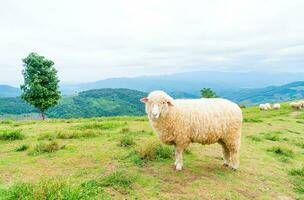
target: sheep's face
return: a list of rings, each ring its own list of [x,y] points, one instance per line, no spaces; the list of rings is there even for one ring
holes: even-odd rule
[[[156,120],[167,115],[169,110],[171,106],[173,106],[172,102],[173,100],[170,96],[163,92],[157,91],[158,92],[153,92],[148,95],[150,96],[141,99],[141,102],[145,103],[146,111],[150,119],[155,120]]]

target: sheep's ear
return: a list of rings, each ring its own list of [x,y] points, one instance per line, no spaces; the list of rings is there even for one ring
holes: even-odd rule
[[[169,101],[166,103],[170,106],[174,106],[172,102],[170,101]]]
[[[147,103],[148,102],[148,98],[146,97],[142,98],[139,100],[143,103]]]

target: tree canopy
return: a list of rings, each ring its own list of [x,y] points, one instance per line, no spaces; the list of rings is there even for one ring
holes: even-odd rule
[[[60,98],[60,93],[58,84],[59,80],[57,75],[57,71],[54,67],[54,62],[45,58],[45,57],[41,56],[36,53],[30,53],[27,57],[22,60],[24,67],[23,73],[24,79],[24,84],[20,86],[22,91],[21,98],[38,109],[41,112],[43,120],[45,117],[44,112],[53,106],[57,105]]]
[[[200,90],[201,94],[201,97],[206,98],[217,98],[218,97],[214,91],[211,90],[213,89],[207,88],[202,88],[204,89]]]

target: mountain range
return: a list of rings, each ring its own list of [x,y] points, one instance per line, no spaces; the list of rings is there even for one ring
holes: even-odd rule
[[[140,115],[144,115],[144,105],[138,100],[148,94],[145,92],[128,89],[95,89],[97,90],[92,90],[81,92],[73,96],[63,96],[58,105],[48,110],[46,114],[51,118],[86,118],[102,116]],[[266,102],[270,102],[270,103],[300,99],[304,99],[304,81],[299,81],[280,86],[274,86],[258,89],[250,89],[232,90],[225,93],[223,92],[220,96],[231,100],[240,104],[248,106]],[[37,113],[37,110],[23,101],[18,97],[7,97],[5,98],[0,98],[0,115],[17,115],[29,113]],[[199,98],[199,96],[183,92],[169,92],[169,95],[175,98]]]

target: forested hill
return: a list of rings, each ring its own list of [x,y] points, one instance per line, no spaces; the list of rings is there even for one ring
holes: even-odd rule
[[[102,116],[132,115],[144,115],[144,105],[138,100],[147,94],[146,93],[134,90],[126,89],[100,89],[98,90],[93,90],[82,92],[77,96],[71,97],[66,97],[61,99],[60,103],[56,107],[52,108],[47,112],[47,116],[53,118],[84,118]]]
[[[147,95],[146,93],[134,90],[126,89],[100,89],[98,90],[92,90],[79,93],[77,96],[65,97],[62,98],[57,106],[48,110],[46,115],[51,118],[84,118],[102,116],[132,115],[144,115],[144,105],[138,100]],[[0,98],[0,115],[7,114],[17,114],[34,113],[38,111],[31,106],[27,104],[18,97],[13,98]]]

